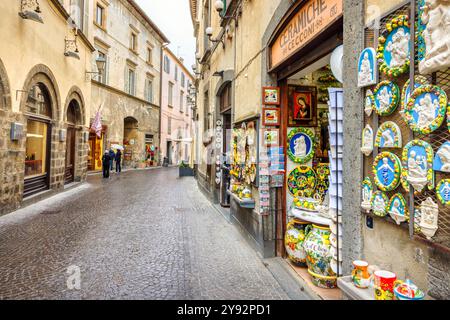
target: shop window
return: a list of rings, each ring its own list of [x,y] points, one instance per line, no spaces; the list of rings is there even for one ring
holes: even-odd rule
[[[27,124],[26,147],[25,170],[25,177],[31,177],[46,174],[47,170],[46,161],[47,163],[47,148],[48,124],[40,121],[28,120]]]
[[[29,92],[26,103],[25,110],[27,113],[31,113],[37,115],[49,118],[52,116],[51,111],[51,105],[49,95],[45,85],[40,83],[33,86]]]

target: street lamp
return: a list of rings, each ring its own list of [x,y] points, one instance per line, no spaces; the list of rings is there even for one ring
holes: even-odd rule
[[[210,26],[205,29],[205,33],[208,37],[208,38],[211,42],[216,43],[221,42],[223,46],[224,47],[225,47],[225,43],[222,38],[220,39],[212,39],[213,30]]]
[[[98,56],[96,60],[96,64],[97,68],[98,71],[85,71],[86,75],[91,74],[96,74],[100,76],[102,75],[106,67],[106,60],[104,57],[100,56]]]
[[[40,14],[41,12],[38,0],[21,0],[21,8],[19,14],[19,15],[22,19],[26,19],[41,23],[43,23],[43,20]]]

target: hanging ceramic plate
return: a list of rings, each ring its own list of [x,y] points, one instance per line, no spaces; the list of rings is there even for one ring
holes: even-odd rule
[[[320,163],[316,166],[315,171],[317,176],[319,180],[328,180],[330,173],[330,168],[328,163]]]
[[[438,150],[434,158],[433,165],[433,170],[438,171],[450,173],[450,141],[446,141]]]
[[[401,222],[407,221],[406,220],[406,218],[408,213],[407,204],[405,199],[402,194],[398,193],[395,193],[391,198],[389,202],[388,208],[388,212],[393,219],[394,219],[399,226]]]
[[[404,112],[404,110],[407,104],[411,94],[410,85],[410,79],[408,79],[403,87],[402,91],[401,100],[401,104],[402,112]],[[414,82],[414,87],[412,91],[423,85],[425,85],[430,84],[426,77],[420,76],[416,76]]]
[[[376,191],[373,195],[371,201],[372,209],[375,215],[380,216],[378,217],[383,217],[387,215],[387,211],[389,200],[387,196],[382,192],[380,191]]]
[[[400,182],[401,174],[401,162],[399,158],[394,154],[390,152],[383,152],[378,154],[374,161],[372,168],[374,176],[374,180],[375,184],[380,190],[385,191],[391,191],[397,188]]]
[[[436,191],[437,197],[442,204],[447,206],[450,205],[450,179],[444,179],[440,181],[436,187]]]
[[[399,127],[396,123],[391,121],[388,121],[381,124],[377,132],[375,140],[375,146],[382,148],[402,148],[402,138],[401,131]]]
[[[313,197],[317,183],[317,178],[315,173],[313,169],[309,166],[301,165],[292,170],[289,174],[287,179],[287,183],[288,189],[292,196]]]
[[[408,71],[410,63],[410,38],[409,19],[407,15],[398,15],[390,21],[386,23],[385,30],[380,36],[378,40],[377,56],[381,72],[390,77],[396,77]]]
[[[315,142],[314,133],[309,129],[300,127],[291,130],[288,135],[288,154],[291,160],[297,163],[303,164],[307,162],[313,158],[315,150]]]
[[[385,116],[389,115],[393,113],[397,107],[399,100],[399,90],[398,86],[394,83],[390,81],[382,81],[375,87],[374,92],[375,110],[379,116]]]
[[[406,191],[409,191],[409,187],[411,184],[416,191],[421,192],[424,186],[428,185],[428,189],[430,190],[434,189],[434,172],[432,167],[433,165],[434,152],[430,144],[421,140],[411,140],[404,148],[402,154],[402,176],[401,181],[403,186]]]
[[[414,90],[407,103],[403,113],[403,117],[413,132],[421,134],[428,134],[434,131],[440,127],[444,120],[445,114],[447,110],[447,95],[441,88],[431,85],[423,85]]]

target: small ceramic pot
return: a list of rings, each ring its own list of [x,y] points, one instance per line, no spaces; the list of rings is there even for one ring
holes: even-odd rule
[[[352,278],[353,283],[356,287],[364,289],[368,288],[371,282],[371,277],[368,271],[369,264],[365,261],[359,260],[354,260],[353,263]]]
[[[373,283],[375,294],[375,300],[393,300],[394,296],[394,283],[396,280],[396,274],[392,272],[383,270],[378,270],[374,272],[373,279]]]

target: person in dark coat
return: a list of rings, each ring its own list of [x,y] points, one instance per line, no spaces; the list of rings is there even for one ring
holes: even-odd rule
[[[114,170],[113,169],[113,165],[115,157],[115,153],[112,148],[109,151],[109,155],[111,159],[110,164],[110,171]]]
[[[121,161],[122,153],[120,149],[118,149],[116,155],[115,154],[116,166],[116,173],[120,173],[121,171]]]
[[[110,156],[108,151],[105,151],[105,152],[102,158],[103,176],[103,178],[109,178],[110,176],[110,165],[112,160]]]

